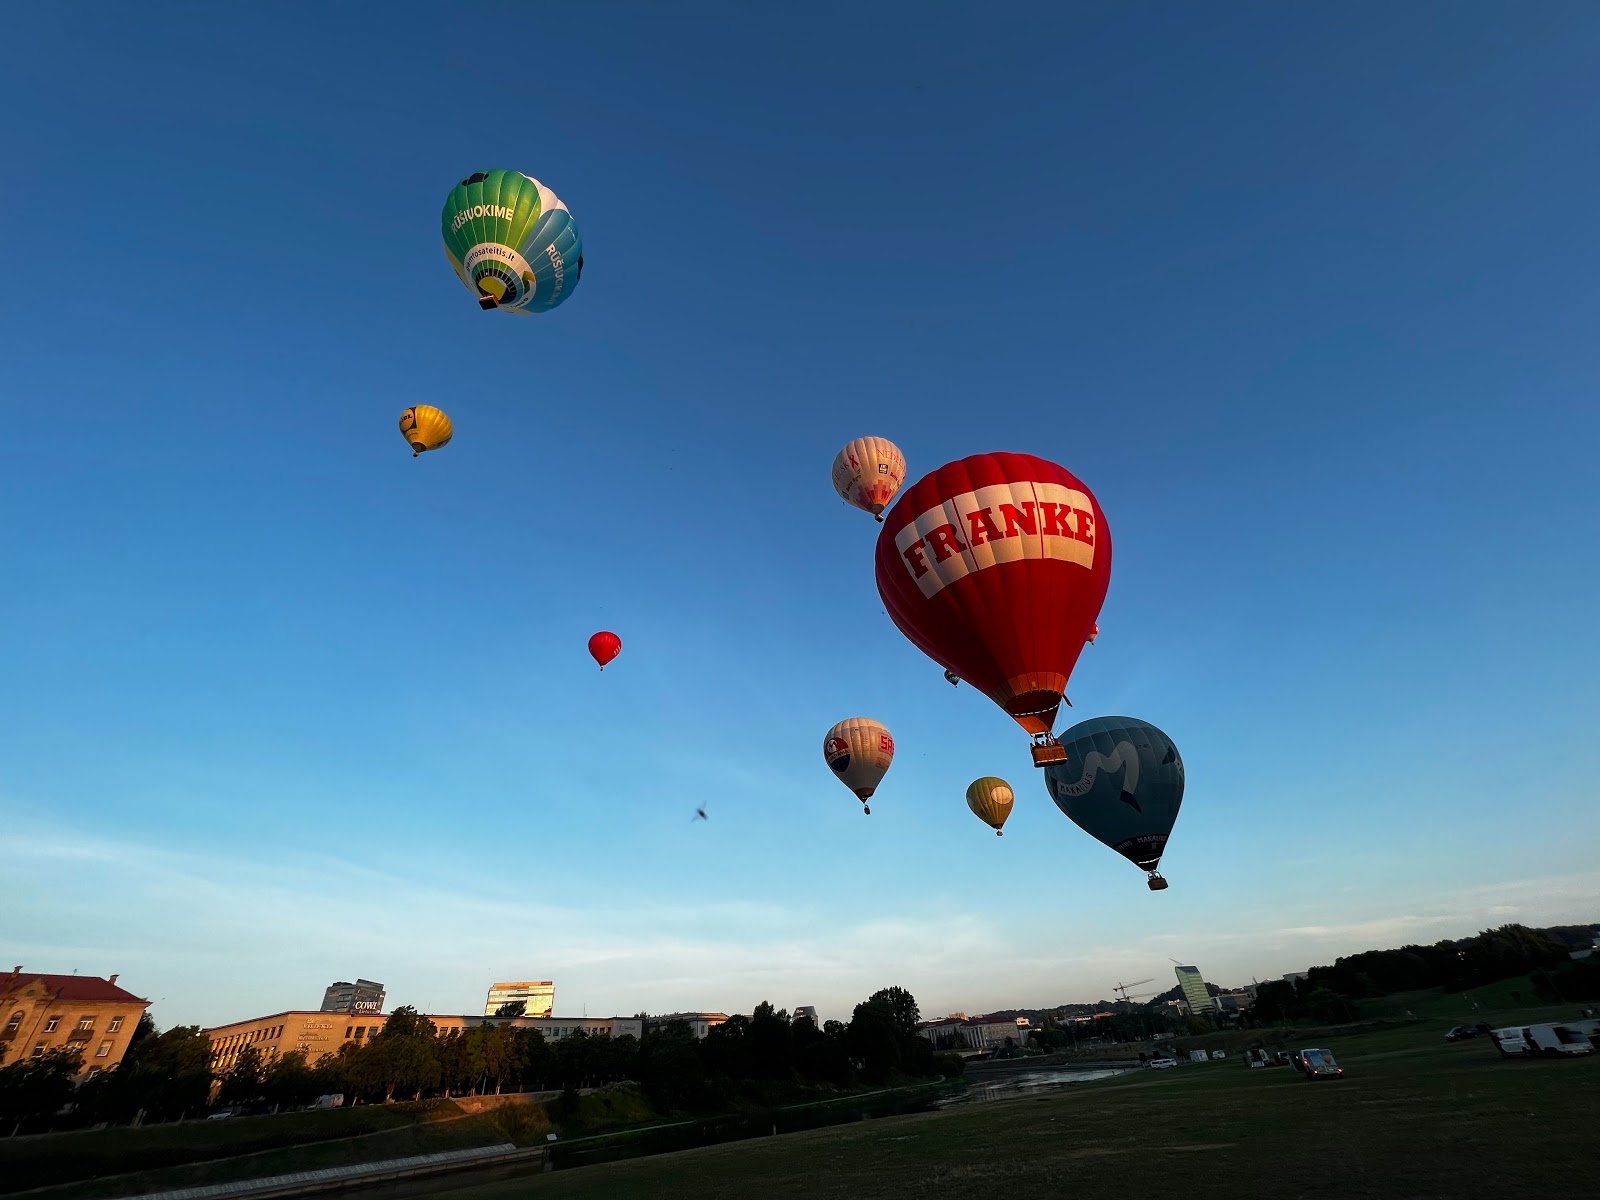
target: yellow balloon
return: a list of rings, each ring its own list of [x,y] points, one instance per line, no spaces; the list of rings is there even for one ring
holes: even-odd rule
[[[971,811],[987,824],[995,829],[997,836],[1002,836],[1002,827],[1008,818],[1013,807],[1014,795],[1011,787],[1005,780],[995,777],[982,777],[970,784],[966,792],[966,800]]]
[[[412,449],[415,457],[426,451],[438,449],[449,443],[453,434],[452,424],[448,416],[440,409],[426,405],[417,405],[404,410],[399,421],[399,429]]]

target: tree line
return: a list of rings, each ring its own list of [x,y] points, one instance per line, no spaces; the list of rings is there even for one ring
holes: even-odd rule
[[[307,1106],[323,1095],[340,1094],[347,1105],[516,1091],[561,1091],[564,1106],[574,1107],[577,1090],[629,1079],[640,1084],[653,1103],[666,1110],[711,1111],[749,1099],[768,1100],[806,1086],[844,1087],[896,1078],[960,1074],[960,1056],[939,1054],[914,1031],[921,1015],[909,991],[892,986],[856,1005],[850,1021],[817,1024],[763,1002],[750,1015],[736,1014],[698,1040],[686,1022],[643,1023],[643,1037],[595,1035],[580,1031],[555,1041],[506,1021],[489,1020],[469,1029],[444,1031],[410,1007],[397,1008],[373,1037],[308,1062],[304,1051],[267,1058],[257,1047],[245,1046],[225,1072],[212,1074],[210,1040],[194,1025],[159,1031],[145,1014],[119,1067],[73,1087],[82,1062],[77,1050],[60,1050],[0,1067],[0,1130],[177,1120],[216,1106],[267,1111]],[[520,1015],[505,1005],[497,1016]]]
[[[1256,1023],[1304,1020],[1330,1024],[1356,1020],[1359,1000],[1393,993],[1434,988],[1457,992],[1527,974],[1549,978],[1582,974],[1568,969],[1584,965],[1570,959],[1568,942],[1552,935],[1555,931],[1538,930],[1512,923],[1459,941],[1444,940],[1428,946],[1408,945],[1397,949],[1369,951],[1337,959],[1333,965],[1312,967],[1303,979],[1274,981],[1260,985],[1250,1015]],[[1592,998],[1573,994],[1565,999]]]

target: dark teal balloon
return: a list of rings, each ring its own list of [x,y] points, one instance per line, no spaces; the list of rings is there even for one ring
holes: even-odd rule
[[[1081,829],[1148,872],[1155,872],[1180,808],[1184,790],[1184,767],[1175,745],[1159,728],[1131,717],[1103,717],[1081,722],[1059,736],[1068,761],[1045,767],[1045,783],[1056,806]]]

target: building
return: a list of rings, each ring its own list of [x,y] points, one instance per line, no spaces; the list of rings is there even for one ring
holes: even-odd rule
[[[1212,998],[1218,1012],[1226,1013],[1247,1011],[1254,1003],[1254,991],[1250,989],[1235,989],[1228,991],[1220,992]]]
[[[1310,973],[1307,971],[1289,973],[1282,976],[1282,981],[1293,984],[1300,980],[1307,979]]]
[[[594,1036],[631,1037],[642,1038],[644,1021],[637,1017],[523,1017],[494,1019],[492,1014],[483,1016],[469,1015],[462,1016],[429,1014],[428,1019],[432,1021],[441,1036],[453,1030],[465,1030],[488,1023],[499,1025],[508,1024],[517,1029],[538,1029],[548,1041],[557,1041],[572,1034],[581,1032]]]
[[[486,1016],[493,1016],[503,1004],[520,1001],[525,1004],[523,1015],[531,1017],[549,1017],[554,1011],[554,986],[552,981],[514,981],[494,983],[488,991],[484,1012]]]
[[[78,1047],[83,1057],[79,1078],[84,1080],[121,1063],[139,1019],[151,1003],[117,986],[118,974],[103,978],[89,976],[28,973],[20,965],[0,977],[0,1058],[9,1063],[64,1046]]]
[[[802,1005],[795,1008],[792,1015],[792,1020],[797,1020],[803,1017],[807,1018],[820,1029],[822,1024],[815,1007],[810,1005]]]
[[[916,1028],[917,1035],[926,1039],[937,1049],[944,1050],[957,1048],[966,1044],[962,1031],[967,1021],[966,1016],[954,1015],[920,1022]]]
[[[321,1008],[321,1012],[338,1013],[379,1014],[384,1009],[385,989],[382,984],[359,978],[354,983],[341,981],[333,983],[326,989]]]
[[[211,1040],[211,1067],[219,1074],[232,1067],[245,1047],[253,1046],[268,1060],[297,1051],[306,1053],[307,1061],[314,1064],[322,1055],[336,1053],[344,1043],[363,1044],[383,1028],[382,1018],[322,1012],[289,1011],[203,1030]],[[492,1022],[540,1030],[547,1040],[555,1041],[580,1030],[597,1036],[640,1036],[642,1022],[637,1018],[523,1017],[494,1020],[493,1016],[428,1014],[439,1036]]]
[[[1191,1013],[1197,1014],[1214,1012],[1215,1007],[1206,984],[1198,968],[1191,965],[1177,965],[1175,969],[1175,974]]]
[[[1018,1046],[1026,1046],[1030,1030],[1030,1023],[1027,1017],[1007,1018],[974,1017],[966,1019],[961,1028],[961,1036],[965,1045],[974,1050],[988,1050],[1002,1047],[1008,1039]]]
[[[704,1039],[712,1028],[723,1023],[728,1019],[726,1014],[719,1012],[686,1012],[647,1017],[646,1022],[647,1029],[655,1030],[675,1021],[680,1021],[686,1024],[697,1039]]]
[[[219,1074],[231,1068],[245,1047],[253,1046],[267,1059],[297,1051],[304,1053],[308,1062],[313,1064],[325,1054],[335,1053],[347,1041],[363,1042],[383,1028],[383,1019],[375,1014],[356,1020],[355,1014],[336,1011],[309,1011],[288,1011],[208,1029],[202,1031],[211,1041],[211,1068]]]

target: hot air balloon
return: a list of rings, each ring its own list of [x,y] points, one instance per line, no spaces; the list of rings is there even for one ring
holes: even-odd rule
[[[1157,727],[1130,717],[1101,717],[1077,724],[1060,736],[1067,762],[1045,767],[1045,783],[1056,806],[1079,827],[1147,872],[1150,890],[1164,890],[1168,885],[1157,869],[1183,798],[1185,778],[1182,760],[1170,738]]]
[[[453,435],[453,427],[449,418],[441,409],[426,405],[417,405],[404,410],[399,420],[399,429],[413,450],[415,458],[424,452],[438,449],[449,443]]]
[[[885,438],[865,437],[848,442],[836,455],[832,469],[833,486],[845,503],[870,513],[882,521],[881,513],[886,509],[905,480],[906,468],[905,460],[899,448]]]
[[[1060,745],[1050,736],[1067,683],[1104,601],[1111,570],[1111,539],[1097,500],[1077,478],[1055,463],[1027,454],[992,452],[949,463],[917,481],[903,493],[876,540],[875,577],[885,610],[904,635],[934,661],[988,695],[1034,737],[1033,758],[1037,766],[1061,761]]]
[[[588,641],[588,651],[599,665],[601,670],[617,656],[621,648],[621,640],[616,634],[608,631],[600,631],[592,635]]]
[[[886,727],[876,720],[862,717],[854,717],[839,721],[825,735],[823,746],[824,759],[837,776],[863,803],[864,814],[871,814],[867,802],[891,765],[894,753],[893,739]]]
[[[452,267],[483,309],[499,308],[516,313],[542,313],[559,306],[575,289],[583,268],[582,242],[567,207],[547,187],[531,177],[513,170],[478,171],[461,180],[447,197],[441,216],[443,243]]]
[[[1010,815],[1014,800],[1012,788],[1005,780],[995,777],[983,777],[971,782],[966,791],[966,799],[969,809],[981,820],[993,828],[998,836],[1002,835],[1002,827]]]
[[[1097,622],[1093,627],[1087,640],[1090,645],[1094,644],[1099,634],[1099,628]]]

